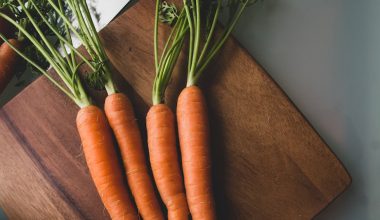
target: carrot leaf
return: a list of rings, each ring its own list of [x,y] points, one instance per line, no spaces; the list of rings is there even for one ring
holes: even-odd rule
[[[68,23],[64,24],[63,22],[70,20],[66,10],[65,3],[61,0],[30,0],[26,1],[18,0],[13,2],[18,4],[17,8],[22,16],[28,21],[27,25],[23,24],[21,17],[13,18],[1,12],[0,17],[6,20],[16,27],[34,49],[49,65],[55,72],[61,80],[61,82],[57,81],[47,70],[47,67],[36,61],[36,57],[28,54],[28,50],[22,51],[12,46],[6,38],[1,33],[0,36],[13,49],[32,66],[38,71],[45,76],[80,107],[84,107],[91,104],[90,100],[85,91],[78,74],[78,63],[76,59],[70,59],[67,55],[66,48],[70,48],[74,55],[77,55],[85,63],[89,64],[90,68],[96,69],[91,64],[71,43],[71,32],[67,31]],[[50,11],[46,11],[47,7]],[[54,39],[52,41],[51,35]],[[62,53],[61,48],[64,52]]]
[[[190,30],[189,55],[188,68],[187,86],[196,85],[200,77],[208,65],[221,49],[228,39],[242,14],[247,7],[257,2],[259,0],[229,0],[224,5],[222,0],[201,1],[203,0],[183,0],[185,4],[187,19]],[[221,33],[218,33],[217,28],[218,19],[221,12],[226,9],[230,12],[228,13],[229,17],[226,25],[224,29]]]
[[[154,105],[162,103],[165,101],[165,92],[168,85],[170,81],[174,68],[184,44],[185,39],[189,28],[188,27],[186,19],[186,14],[183,8],[179,13],[174,4],[168,4],[166,1],[162,2],[158,0],[156,3],[155,28],[154,29],[154,54],[155,60],[156,74],[153,87],[152,96]],[[160,19],[163,23],[167,23],[173,26],[170,34],[166,42],[163,50],[160,57],[159,55],[158,46],[158,25]]]

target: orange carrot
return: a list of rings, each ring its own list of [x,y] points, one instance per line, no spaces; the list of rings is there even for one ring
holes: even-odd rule
[[[174,115],[170,108],[164,104],[157,104],[150,108],[147,117],[147,122],[148,141],[150,160],[155,181],[162,199],[168,210],[168,220],[188,220],[189,212],[184,189],[182,176],[179,164],[176,141],[176,138]]]
[[[191,86],[183,90],[178,98],[177,111],[177,116],[179,136],[182,161],[187,199],[192,217],[195,220],[201,219],[206,220],[216,219],[215,203],[213,198],[211,172],[210,152],[209,141],[209,129],[206,105],[203,93],[201,91],[198,86]]]
[[[20,60],[18,55],[7,43],[3,43],[0,48],[0,94],[1,94],[11,80],[17,69],[17,65]],[[10,39],[9,41],[14,47],[18,48],[18,49],[22,47],[22,43],[19,41],[14,39]]]
[[[213,198],[210,151],[209,140],[209,129],[206,104],[204,96],[201,90],[197,86],[200,78],[203,74],[205,70],[225,44],[245,9],[249,6],[254,4],[259,1],[245,0],[237,1],[187,1],[187,23],[191,29],[189,38],[187,82],[187,87],[181,93],[178,99],[177,108],[177,116],[180,146],[182,157],[182,164],[188,203],[193,220],[203,220],[216,219],[215,202]],[[223,31],[219,32],[217,23],[223,10],[228,11],[227,21]],[[201,16],[205,13],[211,15],[207,17]]]
[[[79,37],[77,31],[70,24],[71,19],[65,16],[67,12],[63,5],[63,1],[58,1],[58,4],[53,3],[56,1],[49,1],[48,6],[52,6],[53,14],[49,13],[46,16],[44,7],[32,2],[16,1],[18,6],[13,9],[26,16],[26,21],[31,21],[26,29],[25,22],[14,19],[0,12],[0,17],[12,23],[19,31],[19,35],[33,46],[31,49],[35,51],[48,62],[56,74],[55,76],[48,72],[42,64],[34,61],[36,57],[24,51],[19,50],[10,43],[10,48],[14,49],[17,54],[24,59],[33,67],[42,74],[49,80],[61,91],[81,108],[77,115],[76,124],[82,142],[84,155],[93,181],[102,201],[110,216],[114,220],[138,220],[139,216],[130,197],[118,159],[113,140],[113,137],[106,118],[102,110],[92,104],[90,98],[86,92],[80,77],[78,77],[78,69],[82,64],[86,64],[91,70],[102,72],[96,64],[87,59],[76,49],[72,43],[73,37]],[[80,37],[87,40],[100,47],[100,44],[88,38],[98,38],[96,30],[90,18],[91,16],[86,1],[73,1],[68,5],[69,15],[74,11],[80,11],[79,15],[81,19],[85,21],[79,25],[82,30],[88,26],[94,29],[91,33],[84,33]],[[38,22],[40,18],[52,34],[47,36]],[[61,34],[60,29],[55,22],[59,20],[65,27],[65,34]],[[56,38],[58,43],[54,44],[47,38],[50,36]],[[1,39],[8,41],[4,35],[0,35]],[[98,58],[93,60],[107,60]],[[83,18],[83,14],[86,14],[86,19]],[[71,51],[70,57],[66,57]],[[8,65],[11,62],[3,62]],[[71,50],[66,50],[66,46]],[[99,50],[103,51],[102,47]]]
[[[148,139],[148,144],[150,160],[154,178],[162,199],[165,204],[168,211],[168,220],[189,220],[189,211],[184,188],[183,178],[179,162],[176,138],[175,121],[174,114],[170,108],[165,104],[165,92],[171,78],[173,70],[177,61],[184,43],[187,31],[188,31],[185,9],[181,10],[180,14],[177,14],[178,11],[174,5],[169,5],[165,2],[157,0],[156,5],[154,36],[154,53],[156,72],[155,80],[153,84],[152,99],[153,105],[148,112],[146,120]],[[159,57],[158,37],[158,29],[159,17],[171,24],[175,24],[165,44],[165,48]],[[175,17],[175,21],[171,19]],[[166,8],[165,10],[159,10]]]
[[[108,120],[115,135],[120,148],[127,176],[127,181],[133,195],[139,211],[143,219],[156,220],[164,219],[158,200],[156,196],[150,175],[149,175],[140,132],[131,103],[127,96],[121,93],[116,93],[107,97],[105,103],[105,112]]]
[[[114,147],[112,136],[105,117],[102,111],[98,107],[91,105],[83,108],[78,112],[77,119],[77,127],[82,141],[85,158],[93,180],[100,196],[105,206],[113,220],[135,220],[139,219],[131,200],[129,193],[124,183],[122,172],[119,166],[117,156]]]

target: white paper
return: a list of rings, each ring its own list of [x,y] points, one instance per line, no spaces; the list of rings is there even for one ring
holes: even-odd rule
[[[115,16],[125,7],[130,0],[87,0],[88,5],[90,9],[93,19],[93,20],[98,31],[105,27],[106,25],[110,23]],[[76,47],[80,46],[81,44],[80,40],[76,37],[74,35],[73,40],[73,45]],[[98,14],[100,19],[98,20],[94,14]],[[74,23],[76,23],[75,20]]]
[[[97,13],[100,15],[100,21],[97,21],[97,25],[98,29],[100,29],[106,26],[124,7],[130,0],[87,0],[87,1],[90,6],[95,8]]]

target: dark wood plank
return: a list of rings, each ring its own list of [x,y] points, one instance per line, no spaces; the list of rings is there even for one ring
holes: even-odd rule
[[[107,216],[89,176],[82,153],[80,141],[75,128],[75,119],[77,107],[44,78],[40,78],[30,86],[11,103],[3,108],[0,114],[2,126],[0,144],[2,153],[0,158],[2,170],[7,176],[0,179],[9,182],[9,188],[4,188],[3,181],[0,188],[0,205],[12,208],[11,212],[5,207],[5,213],[14,219],[26,219],[26,215],[33,219],[45,219],[49,216],[53,217],[62,215],[62,219],[105,219]],[[16,196],[8,199],[3,196],[11,192]],[[46,202],[40,199],[45,199],[51,203],[50,209]],[[12,140],[8,140],[3,135],[11,136]]]
[[[222,219],[311,219],[350,185],[350,178],[343,166],[319,136],[273,80],[268,75],[235,40],[231,39],[221,55],[209,69],[202,85],[207,95],[212,134],[214,182],[219,214]],[[74,123],[76,114],[78,109],[46,80],[42,78],[35,82],[3,108],[0,112],[0,206],[4,208],[6,214],[13,219],[108,219],[89,177],[81,151],[81,147]],[[115,72],[119,72],[128,83],[119,80],[123,91],[127,92],[135,103],[139,121],[143,129],[147,109],[151,102],[151,89],[154,72],[152,39],[154,0],[142,0],[102,31],[102,37],[111,60],[115,67]],[[168,101],[174,108],[177,94],[183,86],[184,68],[180,64],[168,91]],[[96,98],[101,105],[102,95],[96,93]],[[168,33],[161,33],[161,38]]]

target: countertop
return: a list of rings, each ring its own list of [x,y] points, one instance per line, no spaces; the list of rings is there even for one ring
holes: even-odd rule
[[[380,178],[378,174],[380,167],[380,63],[380,1],[372,0],[355,1],[351,0],[323,0],[319,1],[309,0],[266,0],[258,6],[250,9],[244,15],[235,34],[240,41],[279,84],[343,162],[351,175],[353,180],[352,187],[316,218],[320,220],[376,220],[380,218]]]

